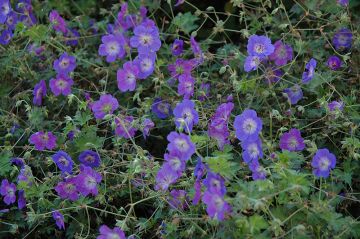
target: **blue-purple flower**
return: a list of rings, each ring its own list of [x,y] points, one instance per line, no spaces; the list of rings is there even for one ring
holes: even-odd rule
[[[69,155],[65,152],[61,150],[59,151],[53,155],[52,156],[53,161],[54,161],[60,170],[64,173],[72,174],[73,166],[73,161]]]
[[[192,131],[193,125],[194,125],[198,124],[199,118],[197,111],[195,109],[195,105],[193,101],[184,99],[182,102],[177,104],[173,111],[175,118],[175,123],[178,129],[183,129],[188,133]]]
[[[78,159],[79,159],[80,162],[86,166],[93,167],[91,168],[98,167],[99,167],[101,162],[100,157],[98,153],[91,150],[86,150],[82,152],[81,152]]]
[[[262,121],[257,115],[256,111],[249,109],[245,109],[241,115],[236,116],[234,123],[235,133],[237,138],[241,141],[250,140],[254,140],[258,137],[260,132],[262,129]]]
[[[102,178],[101,174],[97,172],[90,167],[81,164],[80,169],[80,174],[76,177],[78,190],[83,196],[87,196],[90,194],[97,197],[98,191],[97,185],[101,182]]]
[[[247,72],[254,71],[252,70],[257,70],[261,62],[261,58],[258,56],[247,56],[245,59],[244,66],[244,70]]]
[[[170,197],[168,200],[169,205],[173,208],[178,209],[182,209],[180,210],[186,209],[188,205],[187,200],[187,194],[185,190],[177,190],[175,189],[170,191]]]
[[[247,51],[250,56],[258,56],[261,58],[263,58],[270,55],[274,52],[274,45],[271,44],[271,40],[267,37],[265,36],[251,35],[249,39],[248,38]]]
[[[344,50],[349,49],[351,48],[353,35],[351,31],[350,30],[346,28],[342,28],[335,33],[332,40],[332,44],[333,44],[336,50]]]
[[[191,157],[195,152],[195,146],[193,142],[192,144],[190,137],[187,135],[182,133],[172,132],[167,136],[167,140],[171,143],[168,144],[167,148],[169,152],[176,152],[180,154],[182,160],[189,160]]]
[[[275,50],[274,51],[269,57],[270,60],[274,61],[275,65],[280,66],[285,65],[285,64],[293,59],[293,51],[291,46],[283,43],[281,42],[283,41],[279,40],[274,43]]]
[[[68,55],[67,51],[60,56],[60,58],[54,61],[53,66],[55,70],[58,74],[61,74],[66,75],[73,71],[76,67],[76,58],[73,56]]]
[[[142,130],[144,139],[145,139],[150,135],[150,131],[153,127],[154,129],[155,124],[154,123],[151,119],[147,118],[142,122]]]
[[[60,230],[65,229],[64,220],[64,216],[57,210],[56,210],[52,212],[53,219],[55,220],[57,226]]]
[[[124,64],[122,69],[118,69],[117,74],[117,83],[119,90],[123,92],[130,91],[134,91],[136,87],[136,80],[138,77],[140,71],[139,68],[134,62],[129,61]]]
[[[159,50],[161,46],[161,42],[159,38],[159,33],[157,27],[156,27],[154,22],[150,20],[146,20],[148,21],[139,25],[134,28],[134,36],[130,38],[130,43],[131,47],[137,48],[139,53],[155,52]]]
[[[284,93],[285,93],[291,105],[294,105],[298,103],[298,101],[302,99],[303,97],[303,93],[301,87],[298,85],[296,84],[292,86],[292,87],[284,89]]]
[[[0,24],[4,24],[8,16],[11,11],[11,6],[9,0],[0,0]]]
[[[178,77],[179,81],[178,88],[178,93],[179,95],[183,95],[184,99],[189,99],[193,96],[194,92],[195,79],[189,74],[183,74]]]
[[[317,63],[315,59],[311,58],[309,62],[307,63],[305,67],[305,71],[303,72],[302,79],[302,83],[306,84],[312,80],[314,76],[315,70]]]
[[[164,164],[159,170],[155,179],[156,183],[155,188],[157,190],[164,191],[168,189],[170,185],[176,182],[179,177],[179,174],[171,168],[170,164]]]
[[[219,196],[224,196],[226,193],[225,181],[223,177],[218,174],[216,174],[212,172],[208,172],[206,178],[203,182],[207,189],[207,191],[212,192],[210,193],[221,195]]]
[[[16,187],[14,183],[8,183],[10,182],[6,179],[3,179],[1,183],[0,192],[3,197],[4,203],[7,205],[9,205],[15,202],[16,200]]]
[[[71,88],[74,83],[74,82],[69,76],[61,74],[59,74],[54,78],[50,79],[49,85],[52,92],[55,96],[63,95],[66,96],[70,94],[71,94]]]
[[[57,139],[55,135],[54,136],[52,132],[44,132],[40,131],[35,133],[30,136],[29,141],[30,143],[35,145],[35,149],[38,150],[43,151],[41,150],[47,149],[51,150],[55,148],[56,146],[56,141]]]
[[[115,134],[118,136],[127,139],[134,137],[137,130],[133,126],[133,122],[134,120],[132,116],[127,116],[122,118],[118,117],[115,118],[115,125],[116,123]]]
[[[257,181],[258,180],[262,180],[266,179],[266,173],[265,169],[261,166],[258,160],[252,160],[249,164],[249,168],[252,172],[252,176],[253,180]]]
[[[175,56],[178,56],[182,54],[183,50],[183,44],[184,44],[183,40],[177,39],[176,38],[171,47],[172,54]]]
[[[98,52],[100,56],[106,56],[106,61],[109,63],[113,62],[117,59],[120,59],[124,57],[126,52],[125,51],[126,42],[124,37],[120,34],[110,34],[102,37],[102,43],[99,47],[99,48]]]
[[[328,110],[331,112],[329,113],[333,113],[337,111],[343,111],[344,107],[344,102],[342,101],[333,101],[329,103],[328,102],[327,108],[328,106]]]
[[[313,168],[313,174],[318,177],[321,177],[326,178],[330,175],[330,170],[335,168],[336,162],[336,158],[334,154],[330,153],[328,149],[324,148],[325,149],[318,149],[312,160],[311,165]]]
[[[157,99],[156,97],[151,107],[152,112],[159,118],[161,119],[165,119],[169,117],[172,113],[171,105],[165,100],[162,100],[162,99],[158,97]]]
[[[79,198],[79,194],[77,184],[77,179],[76,177],[72,177],[70,178],[66,178],[63,182],[59,182],[54,188],[55,190],[62,199],[70,199],[71,201],[75,201]]]
[[[113,227],[115,228],[111,229],[107,226],[106,225],[102,225],[99,230],[100,231],[100,235],[96,238],[99,239],[126,239],[125,233],[119,228],[117,227]]]
[[[138,76],[139,79],[145,79],[149,76],[154,72],[155,66],[156,54],[152,52],[147,52],[149,53],[141,53],[135,58],[134,63],[138,67],[139,71]]]
[[[339,69],[340,69],[340,68],[342,64],[341,59],[339,57],[335,56],[330,56],[327,61],[327,65],[331,70],[335,71]]]
[[[243,148],[242,157],[245,163],[248,163],[254,160],[258,160],[258,159],[263,157],[262,144],[260,138],[256,138],[255,140],[247,140],[242,142],[241,144],[242,150]]]
[[[24,208],[25,206],[26,208],[26,201],[25,194],[24,190],[19,190],[18,193],[18,209],[20,209],[20,210]]]
[[[225,214],[230,213],[231,209],[230,205],[229,205],[221,195],[215,193],[215,194],[209,191],[205,191],[202,200],[207,206],[206,210],[208,214],[211,218],[215,218],[220,221],[224,221]]]
[[[0,39],[0,43],[1,45],[5,45],[9,44],[13,36],[13,32],[10,30],[4,30],[1,32]]]
[[[62,32],[64,35],[67,31],[67,25],[65,21],[59,14],[56,10],[52,10],[49,15],[49,20],[52,24],[54,30],[60,32]]]
[[[302,151],[305,147],[304,139],[301,136],[301,132],[297,129],[293,128],[287,133],[285,133],[281,136],[279,145],[282,150],[295,151]]]
[[[42,104],[43,97],[45,97],[47,93],[47,90],[45,80],[41,80],[40,82],[35,85],[33,92],[33,104],[37,106],[41,106]]]
[[[102,119],[108,114],[112,114],[119,106],[119,104],[116,98],[109,94],[105,94],[107,95],[102,95],[99,100],[92,103],[92,107],[91,108],[94,114],[96,119]]]

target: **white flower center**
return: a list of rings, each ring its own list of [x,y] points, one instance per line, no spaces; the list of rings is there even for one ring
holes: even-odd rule
[[[249,118],[244,121],[243,126],[244,131],[248,134],[252,134],[256,131],[257,127],[257,125],[255,121],[253,119]]]

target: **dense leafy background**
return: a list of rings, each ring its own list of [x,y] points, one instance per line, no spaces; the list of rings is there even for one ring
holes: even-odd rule
[[[23,157],[31,168],[34,176],[32,187],[25,187],[28,209],[21,211],[14,206],[9,212],[0,215],[0,238],[95,238],[100,224],[121,227],[127,234],[142,238],[359,238],[360,148],[360,90],[360,42],[359,38],[360,2],[352,0],[348,8],[339,7],[334,0],[275,0],[187,1],[175,9],[173,1],[129,1],[130,11],[136,12],[141,3],[149,9],[148,16],[156,22],[161,34],[162,46],[159,52],[155,73],[138,85],[135,92],[121,94],[116,85],[116,70],[123,65],[122,60],[108,65],[97,53],[101,37],[106,31],[106,25],[113,22],[121,4],[116,1],[102,1],[88,0],[36,1],[32,2],[39,24],[30,28],[18,23],[14,38],[8,46],[0,46],[0,74],[1,78],[0,97],[0,176],[14,182],[19,172],[18,167],[10,165],[10,157]],[[227,199],[232,206],[232,212],[223,223],[207,217],[204,205],[190,206],[185,210],[175,210],[168,206],[168,193],[154,191],[155,176],[162,162],[167,143],[165,136],[176,128],[172,119],[158,120],[150,110],[155,95],[169,100],[174,107],[181,99],[175,88],[166,84],[169,77],[167,65],[175,61],[168,46],[179,36],[188,43],[191,34],[195,35],[205,54],[205,62],[195,70],[197,90],[203,81],[211,84],[210,98],[205,102],[195,101],[201,121],[192,134],[192,140],[210,168],[227,179]],[[82,198],[75,202],[60,199],[52,189],[60,179],[60,174],[50,158],[52,151],[38,152],[28,142],[29,135],[40,130],[50,130],[57,135],[59,148],[68,152],[75,159],[83,149],[96,149],[102,157],[102,165],[99,170],[103,177],[98,197]],[[261,72],[247,74],[243,69],[248,37],[253,34],[266,35],[273,40],[281,39],[294,48],[295,60],[283,68],[286,73],[278,84],[268,86]],[[249,171],[241,159],[241,150],[232,128],[233,117],[239,114],[246,108],[255,109],[264,122],[262,137],[265,155],[262,161],[268,173],[267,180],[254,182],[249,176]],[[138,126],[145,116],[153,118],[156,126],[146,141],[139,132],[132,140],[120,139],[114,136],[110,120],[96,121],[86,104],[83,92],[88,92],[95,101],[104,91],[113,94],[121,105],[120,114],[133,115]],[[32,106],[32,88],[42,79],[48,80],[55,75],[51,65],[65,50],[76,56],[78,66],[73,75],[75,83],[72,95],[56,97],[49,92],[43,107]],[[232,144],[219,152],[215,142],[206,135],[208,121],[217,108],[232,93],[235,106],[230,122]],[[325,65],[328,57],[335,54],[330,42],[336,30],[343,27],[351,28],[354,38],[351,50],[345,53],[337,53],[345,63],[340,71],[332,71]],[[305,98],[295,106],[290,106],[282,93],[284,89],[300,81],[305,63],[312,57],[318,61],[315,79],[303,88]],[[328,179],[320,181],[312,175],[310,161],[317,148],[328,147],[337,157],[337,166]],[[56,8],[72,27],[78,28],[81,36],[77,47],[65,46],[63,37],[53,31],[48,21],[48,12]],[[300,153],[281,152],[278,146],[280,134],[293,127],[301,130],[308,148]],[[194,180],[192,173],[196,162],[195,158],[188,162],[186,174],[173,187],[186,190],[192,197]],[[346,109],[334,118],[329,116],[325,106],[333,100],[343,100]],[[67,231],[58,231],[51,216],[52,209],[63,209]],[[44,58],[40,58],[28,52],[27,47],[31,42],[45,46]],[[98,33],[92,34],[89,28],[90,18],[96,19]],[[66,134],[75,128],[79,129],[73,141],[67,140]],[[185,57],[192,55],[187,43]],[[201,93],[196,91],[194,99]],[[8,208],[4,203],[0,208]]]

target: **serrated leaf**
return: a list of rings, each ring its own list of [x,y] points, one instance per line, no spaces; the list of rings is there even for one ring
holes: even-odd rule
[[[184,32],[188,34],[193,30],[197,28],[198,26],[195,22],[199,19],[198,17],[189,12],[184,13],[186,14],[180,13],[173,19],[172,24],[173,24],[179,28]]]

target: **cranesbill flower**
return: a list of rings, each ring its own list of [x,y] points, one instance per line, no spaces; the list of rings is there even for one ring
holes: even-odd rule
[[[330,69],[335,71],[339,69],[340,69],[341,65],[341,59],[339,57],[335,56],[330,56],[328,59],[327,64]]]
[[[303,93],[301,87],[298,85],[296,84],[289,88],[286,88],[284,91],[285,95],[286,94],[289,101],[291,105],[297,104],[299,100],[301,100],[303,97]]]
[[[201,84],[198,90],[198,100],[201,101],[205,101],[210,95],[210,83],[201,83]]]
[[[251,35],[249,39],[248,38],[247,50],[248,54],[252,56],[258,56],[262,58],[268,56],[274,52],[274,45],[271,44],[271,40],[267,37],[265,36]]]
[[[134,120],[132,116],[127,116],[123,118],[117,117],[116,119],[115,117],[115,122],[116,126],[115,130],[115,134],[120,137],[127,139],[134,137],[137,130],[133,126],[133,122]]]
[[[247,72],[254,71],[252,70],[257,70],[261,62],[261,57],[257,56],[247,56],[244,63],[244,70]]]
[[[74,83],[74,82],[69,76],[61,74],[59,74],[54,78],[50,79],[49,85],[52,92],[55,96],[63,95],[66,96],[70,94],[71,94],[71,88]]]
[[[199,118],[197,111],[195,109],[195,105],[193,101],[184,99],[182,102],[177,104],[173,111],[175,118],[175,123],[178,129],[183,129],[188,133],[192,131],[193,125],[194,125],[198,124]]]
[[[73,56],[68,55],[67,51],[60,56],[60,58],[54,61],[53,66],[55,70],[58,74],[62,74],[66,75],[73,71],[76,67],[76,58]]]
[[[171,143],[168,144],[167,149],[170,152],[176,152],[180,154],[181,155],[181,159],[186,161],[190,159],[191,157],[195,152],[195,144],[192,143],[190,137],[187,135],[182,133],[172,132],[167,136],[167,140]]]
[[[74,177],[70,178],[68,178],[64,181],[57,184],[54,189],[62,199],[69,199],[72,201],[76,201],[79,197],[79,193],[77,189],[77,179]]]
[[[105,225],[102,225],[99,230],[100,231],[100,235],[96,238],[99,239],[126,239],[125,233],[119,228],[117,227],[113,227],[115,228],[111,229]]]
[[[189,99],[193,96],[194,92],[195,79],[189,74],[183,74],[178,77],[179,81],[178,88],[178,93],[179,95],[183,95],[184,99]]]
[[[3,200],[6,205],[9,205],[15,202],[16,200],[16,196],[15,191],[16,193],[16,187],[14,183],[8,183],[10,182],[6,179],[3,179],[1,183],[1,185],[0,192],[2,196],[4,196]]]
[[[36,24],[37,22],[37,20],[33,12],[33,8],[31,4],[31,0],[19,0],[16,6],[17,13],[19,14],[19,21],[23,22],[27,27],[30,27]]]
[[[98,167],[99,167],[101,162],[100,158],[98,153],[91,150],[86,150],[82,152],[81,152],[78,159],[79,159],[80,162],[86,166],[93,167],[91,168]]]
[[[274,67],[267,67],[265,70],[265,76],[266,82],[269,86],[270,85],[278,82],[284,74],[284,73],[281,69],[277,69]]]
[[[137,48],[139,53],[147,53],[148,51],[155,52],[159,50],[161,46],[161,42],[159,38],[159,33],[157,28],[154,23],[149,25],[149,23],[148,22],[154,22],[150,20],[148,20],[147,24],[145,22],[139,25],[134,28],[134,36],[130,38],[130,43],[131,47]]]
[[[77,30],[73,28],[74,29],[68,29],[67,33],[64,36],[68,39],[65,42],[66,45],[72,46],[76,46],[78,45],[78,41],[80,36],[80,34]]]
[[[34,88],[33,93],[34,98],[33,99],[33,104],[39,106],[43,105],[42,104],[43,97],[45,97],[47,93],[46,85],[45,80],[41,80],[40,82],[36,84]]]
[[[194,66],[193,65],[191,61],[179,58],[174,62],[176,63],[168,65],[168,70],[170,71],[171,77],[176,78],[182,74],[191,75],[191,72]]]
[[[67,31],[67,26],[65,21],[59,14],[56,10],[52,10],[49,15],[49,20],[52,25],[54,30],[60,32],[64,33],[64,35]]]
[[[275,50],[274,51],[269,57],[270,60],[274,61],[274,63],[278,66],[280,66],[285,65],[285,64],[293,59],[293,51],[291,46],[283,43],[281,42],[283,41],[279,40],[274,43]]]
[[[20,209],[20,210],[24,208],[26,205],[26,201],[25,194],[24,190],[19,190],[18,193],[18,209]]]
[[[141,53],[135,58],[134,63],[134,64],[138,66],[139,71],[138,76],[139,79],[145,79],[149,76],[154,72],[155,66],[156,54],[152,52],[148,52],[147,54]]]
[[[349,2],[349,0],[337,0],[337,3],[340,4],[340,5],[345,7],[348,6]]]
[[[185,1],[186,0],[177,0],[176,4],[174,6],[176,7],[183,4]]]
[[[69,155],[65,152],[61,150],[59,151],[53,155],[52,156],[53,161],[54,161],[60,170],[64,173],[72,174],[73,166],[73,161]]]
[[[180,177],[184,171],[185,169],[185,161],[181,159],[181,155],[179,153],[175,152],[172,152],[164,154],[164,160],[167,162],[163,165],[167,164],[173,171],[177,173],[178,177]]]
[[[175,189],[170,191],[170,197],[168,200],[169,205],[173,208],[177,209],[181,209],[182,210],[186,209],[188,205],[187,200],[187,194],[185,190],[177,190]]]
[[[236,131],[235,133],[237,138],[241,141],[250,140],[254,140],[258,137],[260,132],[262,129],[262,121],[257,115],[256,111],[249,109],[245,109],[241,115],[236,116],[234,123],[234,127]]]
[[[90,167],[81,164],[80,169],[80,173],[76,178],[78,191],[84,196],[86,196],[90,194],[94,196],[98,194],[97,184],[101,182],[102,178],[101,174],[97,172]]]
[[[124,57],[126,52],[125,51],[126,41],[122,34],[107,34],[109,35],[102,36],[102,43],[99,47],[99,48],[98,52],[100,56],[106,56],[106,61],[109,63],[113,62],[117,59],[120,59]]]
[[[116,98],[109,94],[105,94],[107,95],[102,95],[99,100],[92,103],[92,107],[91,108],[94,114],[96,119],[102,119],[108,114],[112,114],[119,106],[119,104]]]
[[[10,163],[13,165],[20,166],[18,167],[23,168],[25,165],[24,159],[20,158],[11,158]]]
[[[279,145],[282,150],[295,151],[300,151],[304,149],[305,147],[304,140],[301,136],[301,132],[297,129],[293,128],[287,133],[285,133],[281,136]]]
[[[242,150],[243,148],[242,157],[245,163],[248,163],[252,161],[253,160],[258,160],[258,159],[263,157],[262,144],[260,138],[256,138],[255,140],[250,140],[252,141],[247,140],[242,142],[241,144]]]
[[[3,24],[4,24],[7,18],[9,13],[11,12],[11,6],[9,0],[0,0],[0,23]]]
[[[151,119],[147,118],[142,122],[142,130],[144,139],[150,135],[150,131],[155,125],[153,121]]]
[[[130,91],[134,91],[136,87],[136,80],[138,77],[140,71],[137,65],[130,61],[129,61],[124,64],[122,69],[118,69],[117,74],[117,83],[119,90],[123,92]]]
[[[199,180],[203,177],[203,176],[205,173],[206,167],[202,162],[201,158],[199,156],[197,162],[197,163],[194,170],[194,175],[198,181]]]
[[[172,54],[175,56],[178,56],[182,54],[183,50],[183,44],[184,44],[183,40],[177,39],[176,38],[171,47]]]
[[[171,105],[165,100],[160,99],[162,98],[156,97],[151,107],[152,112],[159,118],[161,119],[165,119],[169,117],[172,113]]]
[[[155,190],[159,190],[164,191],[168,189],[170,185],[176,182],[179,177],[177,172],[173,171],[169,164],[164,164],[160,169],[157,174],[155,181],[156,181]]]
[[[64,220],[64,216],[58,211],[56,210],[52,212],[53,219],[57,222],[56,223],[57,227],[61,230],[61,229],[65,229]]]
[[[9,44],[13,36],[13,32],[10,30],[4,30],[1,32],[0,39],[0,43],[1,45],[5,45]]]
[[[211,218],[215,218],[220,221],[224,221],[225,214],[230,213],[231,209],[230,205],[226,202],[222,195],[216,194],[213,193],[209,191],[205,191],[202,200],[207,206],[206,210],[208,214]]]
[[[208,171],[207,176],[204,180],[203,183],[206,187],[208,192],[210,192],[214,194],[217,194],[223,196],[227,193],[226,192],[225,181],[223,177],[222,177],[218,174],[213,173]]]
[[[44,132],[40,131],[40,132],[35,133],[30,136],[29,141],[30,143],[35,145],[35,149],[38,150],[43,151],[41,150],[47,149],[51,150],[55,148],[56,146],[56,141],[57,139],[55,135],[54,136],[52,132]]]
[[[315,59],[311,58],[309,62],[306,64],[304,74],[303,72],[302,79],[302,83],[306,84],[307,83],[312,80],[314,76],[315,70],[317,63]]]
[[[346,28],[342,28],[335,33],[332,40],[332,44],[333,44],[336,50],[343,50],[351,48],[353,35],[351,31],[350,30]]]
[[[8,15],[6,21],[6,25],[9,30],[15,30],[16,25],[18,21],[18,19],[17,14],[13,11],[11,11]]]
[[[262,180],[266,179],[266,173],[265,169],[261,166],[258,160],[252,160],[249,164],[249,168],[252,172],[252,176],[253,180]]]
[[[313,168],[313,174],[317,177],[321,177],[326,178],[330,175],[330,170],[335,168],[336,162],[336,158],[334,154],[330,153],[328,149],[324,148],[325,149],[318,149],[312,160],[311,165]]]
[[[194,184],[194,196],[192,200],[192,204],[195,205],[197,205],[199,202],[201,198],[202,193],[201,190],[201,180],[197,179]]]
[[[17,178],[17,182],[19,183],[23,182],[25,185],[30,186],[32,185],[32,181],[33,177],[32,171],[30,167],[26,165],[24,165],[20,170],[20,171]]]
[[[338,110],[339,111],[343,111],[344,107],[344,102],[340,101],[341,102],[335,101],[331,101],[333,102],[328,103],[328,108],[330,112],[334,112]]]

